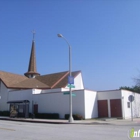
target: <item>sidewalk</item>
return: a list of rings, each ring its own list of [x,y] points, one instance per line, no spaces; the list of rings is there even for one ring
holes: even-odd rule
[[[44,123],[57,124],[78,124],[93,125],[131,125],[140,124],[140,118],[135,118],[132,122],[131,119],[125,119],[127,120],[121,119],[106,119],[106,121],[105,121],[102,119],[96,119],[80,120],[75,120],[71,123],[69,123],[69,121],[68,120],[60,119],[55,120],[53,119],[41,119],[33,118],[35,119],[27,118],[13,118],[0,116],[0,120],[15,121],[25,122],[36,123]]]

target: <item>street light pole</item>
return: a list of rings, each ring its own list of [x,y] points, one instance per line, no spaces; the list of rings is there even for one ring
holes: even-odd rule
[[[73,122],[72,109],[72,94],[71,85],[70,83],[69,90],[70,91],[69,98],[69,109],[70,113],[69,120],[70,123]],[[69,77],[71,77],[72,76],[71,71],[71,47],[69,43],[65,37],[64,38],[62,34],[58,34],[57,36],[63,38],[66,42],[68,44],[69,50]]]

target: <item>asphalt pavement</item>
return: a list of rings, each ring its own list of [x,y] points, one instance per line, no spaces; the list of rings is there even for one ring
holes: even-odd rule
[[[132,127],[136,132],[140,132],[140,126],[139,119],[135,119],[132,123],[130,120],[113,120],[111,119],[106,121],[96,120],[92,120],[74,121],[74,123],[70,124],[69,125],[67,120],[45,120],[35,119],[33,120],[37,122],[35,123],[31,123],[31,119],[22,119],[26,121],[28,120],[30,122],[20,122],[22,121],[16,118],[13,118],[13,121],[7,118],[7,120],[0,120],[0,139],[3,140],[78,140],[76,139],[85,140],[118,140],[139,139],[140,137],[138,137],[130,138],[131,133],[132,131]],[[52,123],[56,123],[56,124],[52,124]]]
[[[44,123],[57,124],[82,124],[89,125],[93,124],[98,125],[98,124],[111,125],[136,125],[140,126],[140,118],[134,118],[133,121],[130,119],[123,119],[109,118],[95,119],[79,120],[74,120],[72,123],[68,123],[70,122],[68,120],[60,119],[41,119],[33,118],[35,119],[29,118],[13,118],[0,116],[0,120],[14,121],[23,122],[38,123]]]

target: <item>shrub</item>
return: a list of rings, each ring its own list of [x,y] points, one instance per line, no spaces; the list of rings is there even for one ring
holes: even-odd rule
[[[74,117],[74,120],[83,120],[84,119],[81,115],[77,114],[76,114],[72,117]]]
[[[0,116],[10,116],[10,112],[8,111],[0,111]]]
[[[49,119],[59,119],[59,114],[57,113],[35,113],[35,118]]]
[[[81,115],[77,114],[73,114],[73,119],[76,120],[83,120],[84,119]],[[69,119],[69,114],[65,114],[65,119]]]

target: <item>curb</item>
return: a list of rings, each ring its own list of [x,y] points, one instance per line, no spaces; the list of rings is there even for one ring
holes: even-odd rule
[[[39,123],[54,124],[71,124],[86,125],[112,125],[108,123],[94,122],[71,122],[73,123],[66,122],[62,122],[50,121],[40,120],[42,121],[38,120],[36,120],[32,119],[34,120],[21,119],[7,118],[0,118],[0,120],[11,121],[22,122],[35,123]]]
[[[118,124],[114,123],[115,122],[111,123],[111,121],[103,121],[102,119],[102,123],[100,120],[100,122],[96,121],[90,122],[85,121],[84,123],[84,121],[80,122],[81,121],[75,121],[71,123],[67,122],[69,121],[64,122],[60,120],[61,121],[57,120],[58,121],[49,120],[49,121],[41,119],[40,120],[36,119],[29,119],[21,118],[23,119],[17,118],[13,118],[1,117],[0,120],[11,121],[22,122],[35,123],[39,123],[54,124],[76,124],[80,125],[78,124],[83,125],[120,125],[120,120]],[[124,123],[123,121],[124,125],[128,124],[126,125],[129,125],[129,123],[132,124],[132,123],[137,124],[135,123],[140,123],[140,121],[137,121],[133,122],[129,122],[130,123],[127,122]]]
[[[42,121],[36,120],[25,120],[27,119],[23,120],[25,119],[21,119],[7,118],[0,118],[0,120],[12,121],[23,122],[37,123],[43,123],[56,124],[72,124],[68,122],[56,122],[50,121],[46,121],[40,120]]]

